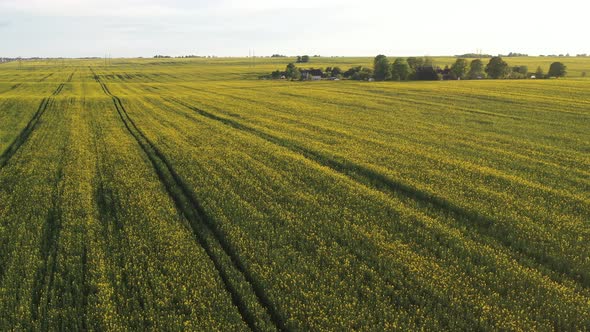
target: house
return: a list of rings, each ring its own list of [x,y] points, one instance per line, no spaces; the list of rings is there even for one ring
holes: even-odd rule
[[[303,80],[321,80],[324,74],[322,70],[320,69],[306,69],[301,71],[301,76]]]

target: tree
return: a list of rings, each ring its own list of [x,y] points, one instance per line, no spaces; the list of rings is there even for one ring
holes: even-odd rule
[[[489,77],[496,79],[502,78],[506,77],[509,73],[510,69],[508,65],[501,57],[497,56],[498,57],[492,57],[485,70]]]
[[[401,81],[402,80],[407,80],[410,74],[410,68],[406,60],[402,58],[397,58],[391,66],[391,76],[393,80]]]
[[[515,79],[522,79],[527,78],[528,72],[528,67],[526,66],[515,66],[511,68],[510,78]]]
[[[418,73],[419,72],[421,73],[420,76],[423,77],[424,69],[429,72],[428,67],[434,68],[433,58],[425,56],[423,57],[411,57],[407,58],[407,62],[410,69],[409,79],[415,79],[420,80]]]
[[[539,66],[536,71],[535,74],[535,78],[537,79],[541,79],[545,77],[544,72],[541,66]]]
[[[414,78],[417,80],[440,80],[440,78],[434,67],[430,66],[424,66],[416,68],[416,73],[415,71]]]
[[[341,68],[339,67],[333,67],[331,71],[331,76],[333,77],[337,77],[341,75],[342,75],[343,72]]]
[[[299,80],[301,77],[301,72],[293,63],[289,63],[286,68],[285,77],[288,79],[295,80]]]
[[[559,62],[555,62],[551,64],[548,74],[549,77],[555,77],[557,78],[566,76],[567,72],[566,70],[567,68],[563,63]]]
[[[451,72],[454,78],[459,79],[464,79],[468,71],[469,67],[468,61],[465,59],[460,58],[456,60],[456,61],[451,67]]]
[[[310,56],[306,55],[302,56],[297,56],[297,61],[295,62],[300,63],[308,63],[310,60]]]
[[[282,75],[281,71],[279,70],[275,71],[273,71],[271,75],[271,78],[274,79],[280,79]]]
[[[349,78],[353,80],[368,80],[373,77],[373,71],[372,69],[360,66],[356,66],[358,67],[353,67],[343,73],[343,77]]]
[[[354,74],[362,69],[361,65],[356,67],[353,67],[349,69],[345,72],[343,73],[343,77],[347,78],[351,78]]]
[[[485,77],[484,66],[483,61],[479,59],[475,59],[471,61],[469,71],[467,75],[469,79],[480,79]]]
[[[390,65],[388,58],[384,55],[379,55],[375,57],[374,62],[374,72],[375,80],[380,81],[382,81],[387,80],[391,78],[391,74]]]
[[[354,75],[353,74],[353,79],[361,80],[366,81],[370,79],[374,76],[374,74],[373,70],[369,68],[363,67],[361,70]]]
[[[419,67],[422,67],[424,64],[424,58],[410,57],[408,59],[407,57],[407,62],[411,70],[414,71]]]
[[[513,70],[519,73],[526,75],[528,72],[528,66],[522,65],[521,65],[513,68]]]

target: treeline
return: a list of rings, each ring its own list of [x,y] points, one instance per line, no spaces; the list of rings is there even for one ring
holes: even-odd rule
[[[455,56],[455,57],[460,58],[490,58],[494,56],[490,54],[471,53],[464,53],[466,54],[456,55]]]
[[[40,60],[59,59],[65,59],[63,58],[48,58],[34,57],[24,58],[18,57],[16,58],[0,57],[0,63],[16,61],[21,61],[36,60]]]
[[[496,79],[513,79],[536,78],[563,77],[567,74],[566,67],[563,63],[559,62],[552,63],[547,74],[545,74],[542,67],[538,67],[536,72],[529,72],[528,67],[523,65],[511,66],[503,60],[501,56],[492,57],[486,65],[481,59],[475,59],[469,62],[467,59],[461,58],[457,59],[451,66],[447,66],[443,69],[434,66],[430,58],[426,57],[422,58],[397,58],[391,63],[387,57],[383,55],[378,55],[374,60],[374,79],[380,81],[392,80],[396,81],[411,80],[446,80],[479,79],[489,78]]]
[[[351,68],[345,71],[337,66],[324,68],[299,68],[294,63],[289,63],[284,71],[277,70],[268,75],[261,76],[260,79],[271,79],[278,80],[276,79],[297,80],[308,80],[327,79],[336,80],[343,79],[366,80],[372,79],[373,74],[373,70],[369,68],[360,66]]]
[[[299,55],[296,57],[297,61],[295,62],[300,63],[305,63],[309,62],[310,58],[312,58],[308,55],[307,55],[299,56]],[[278,54],[274,54],[270,56],[272,57],[270,58],[284,58],[288,57],[286,55]],[[318,58],[322,56],[319,55],[313,55],[314,58]]]
[[[285,71],[278,70],[260,78],[265,79],[310,80],[327,79],[345,79],[369,81],[397,81],[420,80],[426,81],[447,80],[482,79],[488,78],[493,79],[524,79],[528,78],[537,79],[555,77],[564,77],[567,73],[567,67],[561,62],[552,63],[547,73],[539,66],[535,72],[530,72],[528,67],[524,65],[511,66],[499,56],[492,57],[486,65],[481,59],[468,60],[460,57],[450,66],[441,67],[435,66],[432,57],[419,57],[397,58],[392,61],[385,55],[379,55],[374,58],[373,68],[362,66],[353,67],[345,71],[338,67],[329,67],[325,69],[301,69],[292,63],[288,64]]]
[[[527,57],[530,55],[522,53],[511,52],[506,55],[498,55],[501,57]]]
[[[556,54],[542,55],[538,55],[541,57],[574,57],[568,53],[566,54]],[[576,54],[575,57],[588,57],[589,55],[585,53],[581,53],[583,54]]]
[[[178,59],[183,58],[216,58],[216,56],[208,56],[190,55],[173,56],[165,55],[156,55],[152,57],[156,59],[169,59],[174,58]]]
[[[374,61],[380,60],[379,65],[372,68],[364,66],[357,66],[344,70],[339,67],[333,67],[314,69],[316,68],[307,69],[298,67],[293,63],[288,64],[284,71],[277,70],[268,75],[262,76],[261,79],[280,79],[295,80],[328,79],[336,80],[343,79],[367,81],[380,80],[389,80],[393,78],[397,80],[439,80],[439,75],[431,57],[412,57],[405,59],[396,59],[391,65],[385,56],[380,55]],[[385,65],[388,69],[386,70],[388,74],[383,74],[380,65]]]
[[[310,60],[310,56],[308,55],[304,55],[302,56],[297,56],[297,61],[295,62],[300,63],[308,63]]]
[[[465,53],[467,54],[457,55],[454,57],[461,58],[491,58],[494,56],[489,54],[473,53]],[[511,52],[506,55],[499,54],[498,56],[503,57],[528,57],[529,55],[528,54],[513,52]]]

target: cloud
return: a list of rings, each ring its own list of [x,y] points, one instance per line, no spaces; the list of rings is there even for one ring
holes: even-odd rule
[[[27,14],[47,16],[72,17],[127,17],[131,18],[152,17],[209,17],[213,16],[222,17],[227,16],[231,17],[282,11],[284,15],[288,16],[290,11],[297,10],[315,10],[322,9],[329,10],[333,13],[346,7],[354,7],[356,3],[352,0],[300,0],[296,1],[274,0],[252,0],[247,2],[235,0],[170,0],[166,1],[160,0],[56,0],[49,1],[45,0],[0,0],[0,10],[18,12],[22,14]],[[368,0],[372,1],[382,1],[380,0]]]
[[[177,6],[174,1],[167,2],[161,1],[114,0],[55,0],[51,1],[41,0],[0,0],[0,10],[18,12],[24,14],[41,15],[45,16],[76,17],[100,16],[101,17],[162,17],[169,16],[190,15],[191,12],[182,6]]]
[[[0,29],[10,29],[19,32],[3,35],[3,48],[25,55],[24,49],[32,55],[71,53],[71,55],[86,54],[108,49],[123,55],[141,55],[190,52],[195,48],[202,52],[230,55],[245,55],[248,49],[255,48],[259,54],[285,53],[290,54],[303,53],[344,55],[401,54],[452,54],[471,51],[481,48],[490,53],[514,51],[534,54],[534,50],[547,45],[564,49],[558,52],[587,53],[589,50],[581,50],[580,31],[585,31],[585,11],[579,10],[569,14],[566,19],[557,19],[553,24],[539,25],[516,20],[508,20],[500,24],[484,23],[504,18],[511,13],[525,13],[528,9],[533,16],[543,15],[545,6],[550,0],[497,0],[482,16],[479,8],[470,0],[425,0],[419,4],[410,1],[366,0],[239,0],[0,0]],[[573,7],[578,0],[561,0],[561,5]],[[557,40],[549,40],[556,35],[566,36]]]

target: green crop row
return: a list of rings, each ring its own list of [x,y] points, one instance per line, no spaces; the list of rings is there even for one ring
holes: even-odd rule
[[[0,170],[2,185],[0,208],[2,219],[0,230],[1,259],[0,290],[0,329],[68,330],[108,330],[179,329],[234,330],[246,327],[208,257],[187,229],[184,217],[179,213],[154,172],[147,158],[127,131],[110,99],[105,97],[76,98],[59,96],[54,97],[35,129],[6,166]],[[101,87],[90,80],[75,88],[81,91],[97,90]]]
[[[550,80],[380,83],[356,82],[295,83],[246,80],[286,60],[266,59],[255,68],[242,59],[116,59],[109,67],[96,60],[68,60],[58,65],[41,61],[0,65],[0,330],[414,330],[587,330],[590,325],[590,193],[590,126],[590,81],[580,79]],[[365,58],[316,59],[326,65],[364,64]],[[576,58],[575,70],[583,70],[589,61]]]
[[[418,218],[423,214],[417,211],[405,218],[411,226],[397,225],[401,206],[388,213],[386,207],[375,197],[349,198],[342,192],[334,193],[334,185],[326,189],[324,181],[332,184],[335,180],[322,172],[335,173],[334,169],[310,158],[304,158],[305,165],[298,165],[301,153],[288,144],[278,144],[267,136],[245,128],[241,124],[222,119],[218,116],[210,116],[178,104],[162,102],[155,98],[147,103],[133,98],[123,100],[128,104],[131,116],[137,119],[139,126],[153,135],[152,140],[162,143],[164,153],[169,156],[181,176],[191,182],[200,200],[211,203],[211,210],[224,211],[217,219],[223,225],[224,221],[235,224],[236,230],[228,229],[228,236],[235,232],[236,242],[243,241],[247,233],[266,242],[275,243],[275,248],[245,248],[241,256],[248,257],[248,252],[268,251],[272,253],[279,248],[297,248],[296,244],[313,242],[314,237],[302,234],[300,238],[295,238],[299,228],[307,228],[307,232],[318,234],[323,242],[340,243],[332,232],[337,230],[341,237],[345,230],[336,221],[333,210],[343,213],[348,208],[355,212],[364,211],[369,216],[364,216],[356,223],[346,219],[360,229],[369,227],[373,223],[390,230],[390,237],[386,243],[395,241],[400,232],[405,232],[401,239],[412,242],[418,252],[424,251],[431,255],[428,261],[438,262],[431,256],[441,256],[442,266],[458,266],[466,269],[448,278],[449,282],[459,282],[462,275],[470,275],[472,291],[477,292],[482,282],[493,283],[491,294],[506,294],[513,291],[514,301],[504,304],[518,313],[518,299],[524,292],[545,293],[531,309],[531,303],[525,304],[527,314],[518,318],[500,315],[488,321],[507,327],[518,322],[522,323],[521,328],[533,325],[534,318],[525,319],[526,315],[541,316],[554,312],[555,316],[545,322],[546,326],[561,324],[559,316],[576,311],[576,307],[585,305],[583,296],[576,300],[565,310],[564,300],[584,288],[568,278],[545,271],[549,277],[531,267],[540,264],[531,264],[528,259],[506,248],[496,240],[484,240],[465,231],[461,234],[445,225],[446,220],[437,221],[427,217]],[[322,307],[322,302],[330,302],[330,297],[325,295],[315,300],[316,308],[303,309],[302,316],[293,323],[292,328],[320,328],[321,324],[313,325],[315,317],[330,317],[326,308],[334,308],[328,304]],[[356,247],[364,253],[351,256],[360,261],[373,260],[380,256],[378,246],[371,251],[361,246],[369,240],[363,239],[356,242],[345,242],[347,247]],[[503,282],[498,274],[493,282],[486,276],[477,276],[477,271],[467,262],[475,259],[478,265],[494,265],[493,271],[506,271]],[[377,319],[383,319],[382,324],[396,324],[395,320],[384,319],[388,314],[381,311],[370,313],[380,318],[372,317],[369,313],[361,319],[371,326],[377,326]],[[560,280],[555,286],[570,288],[567,295],[547,295],[553,291],[550,276]],[[284,291],[274,299],[280,306],[281,301],[297,301],[299,294],[291,295]],[[274,225],[280,223],[279,234],[290,234],[286,240],[277,237],[274,228],[272,234],[264,235],[271,230],[263,224]],[[316,201],[332,192],[335,197],[323,206]],[[298,260],[289,273],[295,275],[302,270],[303,263]],[[555,296],[555,307],[542,314],[548,304],[547,297]],[[311,250],[316,255],[311,246],[294,251],[298,257]],[[345,297],[346,292],[336,288],[328,292],[339,297]],[[306,271],[322,271],[321,267],[309,262]],[[352,315],[342,311],[337,317],[347,317],[346,322],[352,324]],[[356,181],[348,186],[361,186],[363,191],[376,192]],[[331,282],[321,282],[318,291],[331,288]],[[287,315],[297,312],[294,308],[296,302],[287,302],[292,310],[287,310]],[[526,280],[520,288],[508,280]],[[416,223],[423,223],[427,234],[421,234]],[[232,222],[228,215],[230,209],[234,210],[239,206]],[[406,290],[411,294],[419,294],[421,286],[411,290]],[[442,324],[459,324],[452,317]],[[338,250],[327,250],[327,255],[337,256]],[[381,308],[389,308],[393,304],[382,301]],[[218,198],[210,197],[218,192],[220,186],[224,186]],[[311,214],[313,222],[301,224],[301,220],[307,220]],[[286,264],[282,264],[276,273],[289,268]],[[417,259],[413,257],[406,264],[416,264]],[[465,327],[476,323],[472,321],[463,321]],[[256,255],[253,259],[262,260],[261,265],[265,265],[263,258]],[[267,281],[269,290],[273,288],[272,279]],[[313,274],[310,285],[320,277]],[[338,267],[335,263],[334,272],[329,275],[337,274]],[[488,299],[489,306],[494,306],[494,300]],[[245,216],[246,207],[253,210]],[[252,106],[245,109],[249,112],[255,110]],[[314,187],[315,181],[320,182],[319,188]],[[285,164],[289,165],[287,170],[281,171]],[[465,285],[461,285],[461,289],[471,289]],[[322,171],[313,172],[314,166]],[[238,196],[234,198],[227,193],[233,193]],[[443,303],[450,299],[437,299]],[[339,325],[326,325],[336,329]],[[480,295],[484,304],[486,297]],[[431,325],[442,327],[450,327],[446,325]],[[489,243],[497,248],[488,248]],[[527,288],[539,287],[535,291]],[[218,107],[222,101],[216,100]],[[523,261],[520,265],[515,259]],[[559,314],[555,311],[562,307]],[[285,200],[276,200],[281,196]],[[258,244],[261,240],[252,240]],[[462,305],[469,307],[472,303]],[[332,174],[337,177],[343,174]],[[305,199],[309,195],[314,198]],[[374,294],[374,298],[382,298]],[[215,179],[208,178],[217,175]],[[287,316],[287,321],[293,318]],[[435,239],[428,239],[434,235]]]

